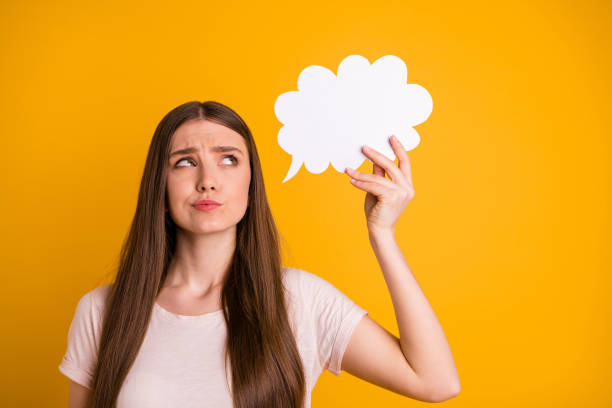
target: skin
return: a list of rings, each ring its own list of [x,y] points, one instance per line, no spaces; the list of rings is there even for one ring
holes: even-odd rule
[[[366,315],[362,319],[355,329],[345,351],[341,365],[342,369],[364,380],[409,397],[428,402],[441,402],[458,395],[460,391],[460,382],[449,345],[439,322],[407,263],[395,238],[395,226],[399,217],[414,196],[410,162],[406,151],[397,138],[392,136],[389,141],[399,162],[398,165],[379,152],[367,146],[362,147],[363,153],[374,162],[372,173],[363,173],[347,167],[346,172],[352,185],[366,192],[364,206],[370,243],[379,264],[391,296],[400,336],[396,337]]]
[[[251,176],[247,146],[242,136],[229,128],[210,121],[192,120],[184,123],[176,130],[171,139],[171,153],[193,146],[196,152],[171,156],[168,164],[167,190],[170,215],[177,225],[177,244],[176,251],[168,270],[168,275],[156,302],[161,306],[174,313],[186,315],[199,315],[221,309],[220,298],[221,282],[235,249],[236,225],[245,214],[248,203],[248,192]],[[69,395],[69,408],[84,408],[90,389],[70,380]],[[224,204],[213,211],[200,211],[191,204],[202,199],[211,199]],[[210,149],[219,145],[236,147],[241,151],[215,152]]]
[[[440,323],[411,271],[395,238],[395,226],[399,217],[414,196],[409,158],[400,142],[392,137],[390,142],[399,161],[398,165],[374,149],[362,150],[373,162],[372,174],[346,169],[351,184],[366,192],[364,207],[370,243],[381,269],[391,296],[400,336],[396,337],[366,314],[353,332],[343,356],[341,364],[342,369],[366,381],[410,398],[428,402],[442,402],[459,394],[460,384],[451,351]],[[233,145],[241,148],[246,154],[246,146],[241,136],[227,128],[210,122],[195,121],[181,126],[173,136],[171,152],[190,146],[197,147],[197,153],[190,154],[196,165],[178,168],[172,167],[183,157],[171,159],[168,180],[168,192],[171,215],[181,230],[177,237],[177,252],[170,269],[167,282],[158,301],[163,307],[180,314],[199,314],[220,309],[218,287],[235,248],[235,226],[246,210],[250,172],[247,158],[242,159],[241,167],[228,167],[230,162],[223,158],[224,154],[210,152],[210,146]],[[214,210],[210,213],[199,214],[190,204],[204,196],[224,203],[225,211]],[[71,407],[77,407],[79,398],[83,398],[86,388],[71,384]],[[206,187],[205,192],[198,188],[202,185]]]
[[[221,309],[220,300],[221,284],[235,249],[236,225],[244,216],[248,203],[248,194],[251,175],[247,146],[243,137],[228,127],[206,120],[191,120],[182,124],[173,134],[171,142],[171,156],[168,165],[167,192],[170,214],[177,226],[177,242],[176,251],[168,269],[168,274],[157,301],[163,307],[172,312],[187,315],[197,315]],[[201,199],[211,199],[223,205],[211,211],[197,210],[192,204]],[[212,151],[213,146],[233,146],[237,151]],[[176,151],[192,147],[197,150],[193,153],[173,155]]]
[[[69,401],[68,408],[85,408],[87,400],[91,391],[90,389],[86,387],[71,380],[69,387]]]

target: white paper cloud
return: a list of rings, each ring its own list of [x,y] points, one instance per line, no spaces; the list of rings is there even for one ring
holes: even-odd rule
[[[312,65],[305,68],[298,77],[298,91],[292,91],[281,94],[276,100],[274,110],[279,121],[285,125],[278,132],[278,144],[287,152],[293,156],[291,165],[283,183],[295,175],[303,163],[308,171],[315,174],[321,173],[327,169],[330,163],[339,172],[344,172],[346,167],[358,168],[367,157],[361,153],[361,145],[367,144],[394,161],[395,155],[388,141],[390,135],[395,134],[407,150],[412,150],[420,143],[420,137],[413,127],[425,121],[432,111],[433,103],[431,96],[421,85],[407,83],[407,67],[401,59],[392,55],[383,56],[371,64],[367,59],[359,55],[349,55],[339,65],[337,75],[324,66]]]

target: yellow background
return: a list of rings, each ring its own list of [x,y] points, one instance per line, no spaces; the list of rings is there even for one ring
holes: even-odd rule
[[[363,210],[364,193],[350,184],[347,176],[331,168],[316,176],[304,170],[282,185],[292,158],[277,145],[278,122],[272,109],[277,95],[297,88],[297,76],[307,65],[322,65],[336,72],[340,60],[354,53],[371,61],[392,53],[408,64],[408,82],[423,85],[432,96],[435,108],[427,121],[416,127],[422,143],[410,153],[416,195],[398,222],[397,238],[413,271],[445,330],[460,374],[461,395],[443,404],[460,407],[602,407],[611,405],[610,382],[610,224],[610,5],[604,1],[551,1],[498,3],[487,1],[307,2],[288,6],[287,2],[177,1],[105,2],[9,1],[0,3],[2,179],[2,284],[0,288],[2,371],[0,393],[5,407],[54,407],[67,405],[68,381],[57,368],[65,351],[67,331],[79,297],[111,278],[133,213],[147,149],[157,123],[173,107],[190,100],[218,100],[241,113],[254,134],[262,162],[269,199],[286,245],[284,263],[313,272],[333,283],[397,336],[392,300],[368,241]],[[343,373],[339,378],[324,371],[312,395],[313,407],[426,406]],[[358,170],[372,171],[367,160]]]

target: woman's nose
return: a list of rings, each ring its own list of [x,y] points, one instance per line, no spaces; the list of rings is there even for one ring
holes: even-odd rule
[[[197,187],[198,191],[214,190],[218,190],[216,170],[217,170],[214,163],[205,161],[201,164],[199,175]]]

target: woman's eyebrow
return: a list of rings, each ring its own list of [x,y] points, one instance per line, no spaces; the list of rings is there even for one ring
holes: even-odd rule
[[[210,151],[215,152],[224,152],[235,151],[241,154],[244,154],[241,150],[236,147],[232,146],[215,146],[210,149]],[[170,157],[177,155],[192,153],[194,153],[198,151],[198,149],[194,147],[186,147],[188,148],[177,150],[175,151],[170,154]]]

